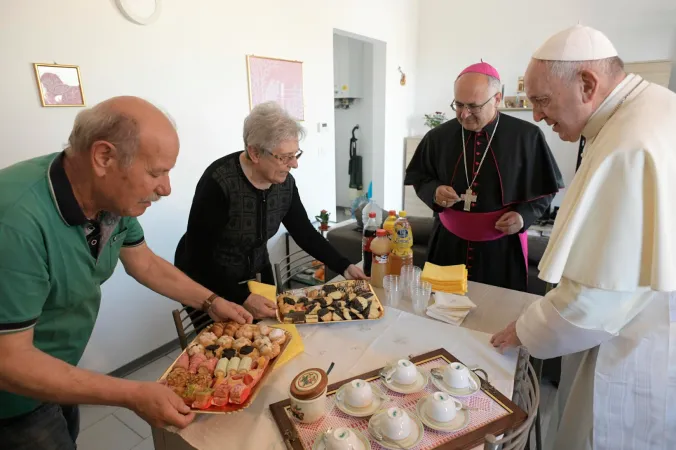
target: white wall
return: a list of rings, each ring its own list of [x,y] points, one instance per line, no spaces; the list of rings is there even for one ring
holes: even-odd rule
[[[357,154],[362,157],[362,177],[363,191],[366,192],[373,177],[373,117],[374,113],[373,94],[373,45],[369,42],[363,42],[363,55],[350,55],[350,59],[359,58],[359,61],[353,61],[361,66],[361,98],[355,100],[348,109],[335,109],[335,122],[336,176],[336,196],[337,206],[350,206],[353,200],[349,188],[350,177],[348,173],[350,140],[352,136],[352,130],[355,125],[361,126],[355,133],[357,140]],[[335,35],[334,38],[356,40],[352,38]],[[344,56],[334,54],[334,61]],[[378,113],[384,115],[384,108],[379,108]]]
[[[417,134],[424,134],[423,114],[435,111],[445,111],[450,118],[455,116],[449,106],[453,98],[453,82],[462,69],[482,58],[496,67],[505,85],[506,96],[516,92],[517,78],[523,75],[532,53],[551,34],[580,22],[602,30],[614,43],[621,57],[626,61],[669,59],[676,61],[676,3],[672,0],[644,0],[638,3],[633,0],[571,0],[567,2],[549,2],[530,0],[466,2],[452,2],[445,0],[420,0],[419,45],[417,72],[415,118],[412,126]],[[562,143],[555,134],[548,132],[547,138],[568,184],[572,178],[577,155],[577,145]],[[671,88],[676,90],[676,70],[671,79]],[[533,119],[531,114],[518,112],[517,117]]]
[[[337,28],[387,42],[387,81],[383,88],[386,97],[385,144],[387,151],[400,151],[413,107],[414,81],[405,88],[399,87],[397,66],[402,66],[414,77],[417,46],[417,2],[406,0],[342,1],[304,0],[240,2],[164,0],[162,16],[156,24],[144,27],[127,22],[116,9],[113,0],[4,0],[0,5],[0,59],[3,69],[0,96],[5,101],[0,109],[0,134],[2,141],[0,167],[63,148],[78,108],[41,108],[32,70],[32,62],[55,62],[80,65],[86,98],[90,105],[117,94],[141,95],[167,109],[177,121],[182,151],[172,175],[173,194],[152,207],[141,219],[150,248],[172,261],[175,246],[184,231],[196,182],[208,164],[218,157],[241,149],[241,124],[249,109],[245,54],[303,60],[306,127],[310,131],[302,147],[307,150],[295,175],[308,214],[313,216],[321,209],[335,209],[334,130],[319,134],[316,123],[334,124],[332,56],[332,29]],[[176,305],[138,285],[119,270],[104,286],[104,298],[97,326],[82,363],[84,367],[108,372],[176,337],[169,313]],[[380,204],[401,202],[400,174],[378,193]],[[280,235],[271,240],[272,259],[281,258]],[[385,159],[384,170],[401,174],[401,163]]]

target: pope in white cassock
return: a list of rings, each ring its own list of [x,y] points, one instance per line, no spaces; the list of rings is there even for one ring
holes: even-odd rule
[[[554,35],[534,54],[525,76],[525,89],[533,105],[534,119],[545,120],[564,141],[586,140],[581,165],[565,195],[548,247],[539,265],[541,279],[559,285],[528,308],[520,318],[492,338],[493,345],[502,349],[523,344],[534,357],[545,359],[564,355],[559,395],[563,400],[555,446],[556,450],[604,449],[676,450],[676,201],[676,94],[633,74],[626,74],[613,44],[599,31],[579,25]]]

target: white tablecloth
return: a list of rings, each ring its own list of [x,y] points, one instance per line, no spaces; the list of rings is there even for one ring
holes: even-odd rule
[[[200,450],[220,450],[226,448],[249,449],[286,449],[282,438],[269,410],[269,405],[288,398],[288,386],[295,375],[306,368],[315,367],[327,369],[333,361],[335,366],[329,377],[329,384],[382,367],[387,362],[398,358],[421,354],[440,348],[444,348],[467,365],[478,365],[488,373],[490,382],[506,396],[511,399],[516,361],[516,351],[501,356],[488,342],[492,335],[454,326],[394,309],[388,308],[383,319],[371,322],[304,325],[298,327],[304,341],[305,352],[274,372],[261,389],[254,403],[244,411],[229,415],[199,415],[195,422],[180,432],[180,436],[191,445]]]

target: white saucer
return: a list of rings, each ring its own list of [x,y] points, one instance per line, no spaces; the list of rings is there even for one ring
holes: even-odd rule
[[[346,403],[342,397],[347,385],[349,384],[343,384],[338,390],[335,395],[336,407],[345,414],[355,417],[367,417],[372,415],[377,411],[382,408],[385,403],[390,400],[382,397],[387,397],[380,389],[377,385],[372,384],[373,396],[371,404],[365,407],[354,407]]]
[[[372,450],[372,448],[369,439],[362,434],[359,430],[353,428],[349,428],[358,438],[363,445],[363,450]],[[314,442],[311,450],[326,450],[327,448],[324,441],[323,436],[325,431],[317,434]]]
[[[439,389],[453,396],[458,397],[467,397],[475,394],[480,391],[481,387],[481,381],[479,377],[474,372],[470,371],[471,376],[477,384],[477,389],[473,389],[469,387],[461,389],[454,388],[448,385],[443,378],[438,378],[430,374],[433,384]]]
[[[407,449],[415,447],[421,442],[424,436],[424,426],[421,420],[415,415],[407,411],[407,412],[414,425],[410,434],[406,439],[394,441],[399,445],[397,446],[392,445],[385,441],[380,441],[376,439],[376,437],[371,434],[372,438],[381,446],[388,449],[393,450]],[[380,410],[369,419],[369,427],[375,427],[375,423],[382,415],[387,414],[387,410]]]
[[[385,379],[381,377],[382,381],[388,389],[401,394],[411,394],[416,393],[421,391],[425,388],[429,381],[430,375],[428,372],[420,370],[421,369],[417,368],[417,372],[416,381],[409,385],[405,385],[397,383],[393,381],[388,383]]]
[[[455,432],[464,428],[469,424],[470,418],[469,411],[463,408],[456,412],[456,415],[454,419],[448,422],[438,422],[428,416],[425,411],[424,404],[431,397],[427,396],[420,399],[416,405],[416,411],[422,422],[428,427],[434,430],[444,432]]]

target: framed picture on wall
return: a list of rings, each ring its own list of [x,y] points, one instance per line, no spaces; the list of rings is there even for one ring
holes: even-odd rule
[[[279,103],[291,116],[300,121],[304,121],[304,104],[303,85],[302,62],[282,59],[247,55],[246,59],[247,65],[250,110],[257,105],[265,102],[272,101]]]
[[[42,106],[48,107],[67,106],[82,107],[86,105],[81,82],[79,67],[71,65],[49,64],[35,63],[34,66],[36,78]]]

